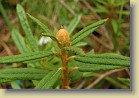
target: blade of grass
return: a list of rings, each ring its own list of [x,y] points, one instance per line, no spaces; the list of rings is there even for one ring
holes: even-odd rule
[[[130,86],[130,79],[128,78],[117,78],[120,82],[128,86],[129,88]]]
[[[2,1],[0,0],[0,11],[2,14],[4,18],[4,19],[8,26],[10,30],[12,29],[12,25],[9,18],[8,17],[8,16],[2,4]]]
[[[81,15],[79,15],[75,17],[71,22],[67,29],[67,30],[71,35],[72,33],[80,21],[81,17]]]

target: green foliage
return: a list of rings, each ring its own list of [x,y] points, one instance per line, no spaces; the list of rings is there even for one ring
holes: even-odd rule
[[[6,22],[10,30],[11,28],[12,30],[12,25],[9,18],[8,17],[6,12],[2,4],[2,1],[0,0],[0,11],[4,18],[4,19]]]
[[[22,6],[18,4],[16,8],[17,9],[17,13],[20,20],[21,24],[22,27],[25,32],[27,38],[32,50],[34,51],[38,51],[39,50],[36,42],[34,38],[31,30],[28,22],[26,16],[25,12]]]
[[[42,79],[45,75],[46,74],[0,74],[0,78],[4,79],[2,78],[6,79],[17,80],[38,80]]]
[[[49,34],[53,34],[52,33],[48,28],[48,27],[44,25],[44,24],[34,17],[29,14],[27,14],[29,17],[31,19],[35,22],[41,27],[43,31]]]
[[[130,79],[126,78],[118,78],[118,80],[127,86],[130,87]]]
[[[127,35],[124,34],[125,30],[123,33],[122,28],[123,30],[122,24],[128,21],[126,20],[128,19],[122,18],[125,17],[129,17],[130,13],[130,10],[125,9],[124,6],[125,4],[129,4],[130,2],[130,0],[120,0],[122,1],[116,0],[105,0],[107,1],[99,0],[95,0],[91,2],[97,7],[93,10],[96,12],[100,14],[106,15],[110,15],[110,17],[109,17],[111,21],[110,20],[108,26],[111,26],[112,27],[110,31],[109,29],[108,32],[114,34],[113,38],[114,36],[113,43],[114,47],[113,51],[116,51],[116,49],[119,44],[117,41],[118,38],[120,37],[125,40],[127,39]],[[129,28],[128,26],[125,28]],[[118,9],[120,10],[115,10]],[[123,49],[122,46],[121,48]],[[125,46],[127,46],[126,44]],[[115,18],[116,17],[118,18]],[[125,42],[124,43],[125,45]]]
[[[39,89],[51,89],[52,87],[55,83],[59,77],[61,73],[61,69],[57,69],[56,71],[53,71],[48,74],[41,80],[40,81],[36,87],[34,88]]]
[[[11,87],[14,89],[21,89],[21,87],[15,82],[17,81],[13,81],[12,83],[11,81]]]
[[[83,73],[78,70],[75,70],[75,71],[71,73],[69,77],[71,82],[77,81],[81,79],[83,75]]]
[[[101,20],[95,23],[88,26],[74,35],[71,37],[71,44],[74,45],[86,37],[91,33],[96,30],[99,26],[103,25],[107,20],[108,19],[103,19],[105,20]]]
[[[12,33],[11,36],[16,46],[17,48],[18,46],[18,50],[21,52],[19,53],[27,53],[29,51],[25,44],[24,39],[18,31],[17,29],[13,29],[11,33]]]
[[[75,28],[78,24],[80,22],[81,16],[81,15],[77,16],[71,21],[71,22],[67,29],[67,30],[71,35],[72,33],[73,32]]]
[[[8,69],[9,68],[0,70],[0,83],[1,83],[17,80],[39,80],[43,78],[47,73],[45,70],[32,68],[10,68]]]
[[[0,84],[3,83],[7,82],[11,82],[12,80],[6,78],[6,79],[1,78],[0,80]]]
[[[64,50],[71,51],[77,54],[77,55],[84,56],[85,55],[84,51],[80,48],[75,47],[71,46],[73,47],[64,47]]]
[[[98,54],[88,53],[91,54],[86,56],[86,57],[95,58],[101,58],[114,59],[127,60],[129,61],[131,59],[128,57],[117,54],[111,53]],[[91,52],[91,51],[90,50],[90,52]]]
[[[100,65],[90,64],[90,66],[85,64],[86,66],[81,67],[80,66],[78,70],[82,72],[90,72],[94,71],[107,70],[120,69],[125,67],[121,66],[117,66],[105,65]]]
[[[37,25],[41,27],[41,29],[46,33],[42,33],[43,36],[47,36],[51,38],[55,41],[57,41],[56,37],[54,35],[54,33],[53,33],[49,30],[47,26],[46,26],[41,22],[37,19],[29,14],[27,14],[29,17],[30,18],[35,22],[37,23]]]
[[[128,60],[123,60],[120,58],[105,58],[105,56],[97,58],[96,57],[90,58],[86,57],[82,57],[76,56],[75,59],[77,61],[85,63],[92,64],[105,65],[113,65],[120,66],[129,67],[130,65],[130,61]]]
[[[6,68],[8,69],[4,69],[0,70],[0,74],[46,74],[47,72],[45,70],[32,68]]]
[[[18,55],[10,56],[0,57],[0,64],[10,63],[21,62],[32,60],[39,59],[41,58],[50,56],[54,54],[53,52],[46,52],[38,51],[40,52],[26,53]]]
[[[20,89],[20,86],[14,81],[17,80],[30,80],[34,83],[35,89],[50,89],[59,88],[61,87],[61,83],[60,79],[61,79],[63,84],[63,76],[69,75],[68,76],[69,82],[74,82],[84,78],[84,74],[89,73],[87,72],[104,71],[117,69],[128,68],[130,67],[130,58],[128,57],[113,53],[95,54],[93,50],[89,51],[91,52],[86,53],[80,48],[78,47],[87,45],[87,43],[80,41],[82,40],[94,31],[105,23],[108,19],[104,19],[99,21],[95,23],[94,22],[87,26],[83,29],[74,35],[72,34],[75,29],[80,21],[82,15],[78,15],[72,20],[67,28],[67,30],[70,34],[70,42],[68,43],[72,43],[66,47],[60,47],[59,44],[60,44],[56,38],[54,33],[43,23],[38,19],[34,17],[29,14],[27,14],[29,18],[33,20],[45,33],[42,33],[42,35],[50,37],[51,39],[55,41],[56,42],[49,43],[49,45],[44,46],[42,50],[38,46],[36,42],[36,40],[32,33],[31,29],[27,20],[26,14],[22,6],[18,4],[16,8],[19,19],[22,27],[25,33],[25,39],[18,31],[18,30],[13,28],[11,34],[13,40],[16,46],[21,54],[17,55],[0,57],[0,64],[18,63],[20,62],[25,63],[27,64],[27,68],[3,68],[0,72],[0,83],[3,83],[10,82],[12,87],[15,89]],[[103,13],[109,13],[109,11],[105,7],[100,5],[102,4],[107,5],[108,3],[113,4],[113,2],[105,2],[101,0],[97,0],[99,1],[93,1],[95,5],[99,8],[96,12]],[[115,34],[118,34],[119,30],[118,24],[114,19],[112,22],[112,26],[114,29]],[[106,77],[105,79],[118,87],[123,88],[127,88],[124,86],[122,86],[110,78]],[[129,87],[130,85],[128,84],[131,82],[127,79],[118,78],[119,81]],[[120,11],[118,12],[121,18],[122,13],[123,14],[129,14],[125,12]],[[75,53],[74,55],[68,54],[70,55],[66,55],[64,54],[71,52]],[[67,72],[69,73],[66,73],[65,64],[68,63],[66,67],[68,71]],[[4,11],[2,16],[6,15]],[[23,41],[27,38],[27,42]],[[37,65],[37,68],[29,68],[32,67],[36,67]],[[0,9],[2,9],[0,4]],[[59,77],[62,76],[62,79]],[[46,50],[48,51],[43,51]],[[55,52],[50,52],[53,51]],[[86,81],[88,80],[87,78]]]

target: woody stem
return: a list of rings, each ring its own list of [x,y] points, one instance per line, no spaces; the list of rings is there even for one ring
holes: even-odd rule
[[[63,71],[62,84],[62,88],[65,89],[69,89],[70,88],[69,85],[69,76],[68,63],[68,52],[62,49],[61,50],[61,55],[62,65]]]

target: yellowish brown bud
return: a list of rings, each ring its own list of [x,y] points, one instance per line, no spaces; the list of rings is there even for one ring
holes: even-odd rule
[[[57,32],[56,37],[60,44],[68,46],[66,45],[70,45],[69,44],[70,37],[68,32],[64,29],[61,29]]]

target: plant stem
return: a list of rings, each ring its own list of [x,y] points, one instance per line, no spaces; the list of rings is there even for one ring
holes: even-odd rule
[[[68,52],[62,49],[61,50],[61,55],[62,65],[63,71],[62,84],[62,89],[69,89],[70,88],[69,85],[69,76],[68,63]]]

